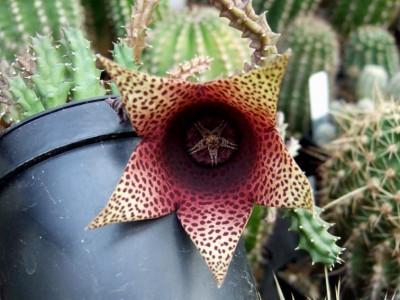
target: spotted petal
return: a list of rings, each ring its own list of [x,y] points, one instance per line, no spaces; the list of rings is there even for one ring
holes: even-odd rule
[[[251,181],[258,183],[253,188],[255,204],[272,207],[294,207],[313,208],[313,202],[312,189],[306,177],[290,155],[276,130],[265,131],[259,134],[262,143],[259,144],[261,148],[258,152],[261,154],[254,172]]]
[[[216,201],[215,199],[210,199],[209,201],[205,200],[196,202],[184,201],[179,208],[177,213],[182,225],[193,241],[206,261],[216,280],[218,285],[221,286],[224,280],[235,249],[244,228],[250,215],[253,205],[252,203],[243,199],[241,201],[223,200]]]
[[[201,85],[184,81],[167,79],[149,75],[144,73],[123,68],[114,62],[101,56],[97,57],[104,66],[121,93],[121,97],[130,120],[139,136],[145,138],[158,136],[168,123],[173,116],[186,107],[201,100],[200,93]]]
[[[205,93],[210,100],[214,99],[217,101],[225,103],[239,110],[247,116],[251,117],[256,124],[264,128],[273,128],[275,124],[278,97],[280,88],[280,84],[283,76],[291,53],[287,52],[263,68],[253,70],[249,72],[224,79],[214,81],[204,84]]]
[[[169,214],[175,210],[175,204],[167,194],[170,190],[170,186],[167,175],[161,161],[155,158],[160,154],[160,146],[158,141],[141,141],[133,153],[115,190],[106,206],[103,210],[91,223],[87,228],[90,229],[114,223],[157,218]]]

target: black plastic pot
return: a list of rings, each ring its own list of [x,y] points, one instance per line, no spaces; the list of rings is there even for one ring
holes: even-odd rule
[[[45,299],[141,299],[257,299],[257,293],[242,243],[238,245],[224,285],[218,289],[204,261],[183,229],[174,214],[154,220],[111,225],[90,231],[84,229],[104,206],[118,181],[126,163],[139,140],[129,124],[119,124],[117,115],[101,98],[72,104],[49,111],[23,122],[0,135],[0,300],[31,299]]]

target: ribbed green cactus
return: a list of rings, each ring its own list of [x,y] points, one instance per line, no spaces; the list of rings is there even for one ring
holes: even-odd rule
[[[169,17],[157,23],[154,29],[149,34],[149,44],[153,46],[146,54],[144,58],[144,68],[153,74],[164,76],[174,66],[185,61],[193,59],[197,55],[207,56],[213,59],[211,69],[201,75],[200,80],[210,80],[222,75],[224,76],[233,74],[235,70],[242,70],[245,62],[250,62],[251,51],[246,40],[241,37],[238,31],[228,26],[228,22],[224,19],[219,18],[217,11],[213,8],[209,8],[193,7],[192,9],[179,11]]]
[[[348,272],[346,279],[357,289],[363,292],[365,299],[382,299],[388,291],[388,300],[400,286],[400,139],[400,103],[384,102],[380,100],[373,111],[367,113],[364,111],[358,112],[356,107],[350,106],[343,109],[341,113],[336,113],[342,132],[340,137],[328,146],[332,157],[324,164],[321,170],[323,188],[327,191],[326,203],[331,206],[330,220],[336,223],[336,233],[342,237],[349,256],[345,265]],[[338,200],[329,204],[334,199]]]
[[[108,11],[107,15],[113,30],[115,37],[123,37],[125,34],[125,27],[131,20],[132,11],[132,7],[136,1],[134,0],[111,0],[105,2]],[[155,10],[152,16],[154,22],[162,19],[165,15],[169,13],[169,9],[168,0],[159,0]]]
[[[46,35],[51,33],[55,39],[59,39],[61,35],[60,29],[68,25],[74,27],[82,27],[84,23],[84,15],[82,7],[79,0],[72,0],[68,1],[56,0],[52,1],[38,0],[27,1],[23,0],[0,0],[0,9],[1,13],[0,24],[0,57],[4,57],[9,60],[13,60],[15,54],[20,54],[24,52],[30,42],[30,37],[38,33]]]
[[[398,72],[393,75],[393,76],[389,81],[388,85],[386,86],[386,90],[387,94],[394,97],[397,102],[400,102],[400,72]]]
[[[345,48],[344,69],[347,75],[351,78],[356,78],[364,67],[367,65],[373,64],[382,66],[386,71],[390,77],[399,70],[399,55],[394,37],[386,30],[375,26],[363,26],[351,34]]]
[[[343,260],[339,257],[345,249],[338,246],[336,243],[340,238],[332,235],[327,231],[333,225],[323,220],[320,216],[323,210],[318,207],[314,207],[314,212],[308,210],[296,208],[297,209],[285,209],[285,217],[290,218],[291,222],[290,231],[298,233],[299,237],[299,243],[298,248],[307,251],[310,255],[313,263],[323,263],[327,268],[332,268],[335,263],[341,263]]]
[[[338,46],[335,34],[329,25],[321,20],[314,17],[306,17],[304,18],[298,18],[289,28],[286,35],[282,37],[283,49],[292,48],[293,54],[290,61],[282,83],[280,97],[278,104],[280,110],[284,113],[289,126],[289,132],[303,133],[309,130],[311,125],[310,117],[309,90],[308,79],[314,73],[323,70],[327,72],[332,86],[338,66]]]
[[[19,59],[13,64],[14,68],[10,66],[4,61],[0,64],[0,81],[2,89],[0,96],[3,111],[0,111],[3,122],[13,123],[49,108],[74,100],[104,95],[106,90],[100,85],[100,72],[95,66],[95,58],[89,48],[89,42],[83,38],[82,32],[76,29],[66,28],[61,43],[55,43],[51,37],[38,35],[32,39],[29,53]]]
[[[267,19],[268,23],[273,31],[278,32],[283,32],[296,17],[300,15],[310,15],[314,13],[318,6],[320,0],[253,0],[253,7],[257,13],[261,13],[267,10]]]
[[[393,20],[400,5],[400,0],[338,0],[336,1],[330,1],[327,14],[336,30],[342,34],[346,35],[363,25],[372,24],[381,26],[387,28]]]
[[[360,100],[365,98],[369,99],[373,99],[376,92],[385,90],[388,83],[388,76],[386,71],[383,67],[376,65],[366,65],[362,70],[357,80],[357,85],[356,89],[357,99]]]

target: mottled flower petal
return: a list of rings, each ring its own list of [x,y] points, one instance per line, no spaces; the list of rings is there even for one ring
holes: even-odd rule
[[[165,126],[174,115],[186,107],[195,103],[201,100],[200,93],[201,85],[184,81],[161,78],[143,73],[126,69],[120,66],[114,62],[101,56],[97,57],[104,66],[121,93],[121,97],[130,120],[138,135],[144,138],[158,136]]]
[[[259,159],[250,182],[257,182],[253,188],[254,194],[254,200],[256,204],[272,207],[300,207],[312,209],[313,205],[313,200],[312,189],[305,175],[298,166],[287,150],[277,131],[272,130],[262,133],[258,133],[263,142],[259,144],[261,148],[259,152],[261,156]]]
[[[108,203],[101,213],[94,219],[88,227],[90,229],[113,223],[156,218],[166,215],[172,212],[176,209],[175,205],[167,195],[170,190],[170,186],[168,183],[168,177],[165,173],[165,169],[160,160],[155,157],[160,154],[160,143],[156,141],[141,141],[132,155],[118,184]]]
[[[209,82],[204,84],[205,94],[210,101],[216,101],[227,104],[241,111],[244,115],[253,119],[256,124],[260,125],[264,128],[271,128],[275,127],[275,123],[277,104],[281,81],[291,53],[287,52],[280,56],[265,67],[253,70],[247,73],[242,74],[219,80]]]
[[[253,206],[252,202],[243,200],[237,201],[226,200],[226,201],[212,199],[208,201],[199,201],[195,202],[189,201],[184,201],[178,209],[177,214],[180,221],[185,230],[189,235],[204,258],[209,268],[212,272],[217,282],[218,286],[221,286],[226,276],[229,265],[242,232],[250,215]]]

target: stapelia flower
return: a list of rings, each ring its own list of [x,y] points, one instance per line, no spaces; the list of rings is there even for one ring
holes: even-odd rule
[[[99,58],[120,90],[127,113],[137,133],[142,139],[132,155],[118,184],[107,205],[87,228],[91,229],[112,223],[158,218],[176,211],[182,225],[206,261],[219,286],[223,283],[236,246],[252,210],[254,204],[279,207],[298,207],[311,208],[313,204],[311,189],[306,177],[289,154],[275,128],[276,107],[280,83],[286,67],[289,55],[284,53],[265,67],[227,78],[204,83],[197,83],[157,77],[125,69],[105,58]]]

